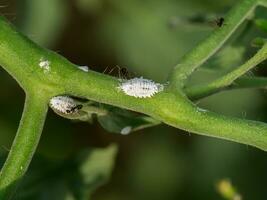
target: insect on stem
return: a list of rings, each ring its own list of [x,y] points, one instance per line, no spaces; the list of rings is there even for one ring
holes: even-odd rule
[[[225,19],[222,17],[221,17],[216,20],[216,24],[218,27],[222,27],[224,25]]]
[[[127,68],[123,67],[121,67],[118,65],[114,66],[116,67],[112,67],[108,72],[109,67],[106,67],[104,71],[103,72],[103,73],[112,74],[112,73],[116,68],[117,70],[119,79],[126,80],[130,78],[129,74],[129,70],[128,72]]]

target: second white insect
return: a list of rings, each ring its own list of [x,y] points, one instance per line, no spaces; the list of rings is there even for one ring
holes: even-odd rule
[[[151,97],[157,93],[163,90],[164,86],[162,84],[156,83],[154,81],[147,79],[145,79],[142,77],[138,78],[135,78],[128,80],[122,82],[119,87],[126,95],[132,96],[138,98],[146,98]]]

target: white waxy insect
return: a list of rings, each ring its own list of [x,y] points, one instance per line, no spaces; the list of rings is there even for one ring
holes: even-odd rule
[[[162,84],[156,83],[154,81],[147,79],[145,79],[142,77],[138,78],[135,78],[127,80],[122,82],[118,88],[123,91],[126,95],[132,96],[138,98],[147,98],[151,97],[157,93],[162,91],[164,88],[164,86]]]
[[[127,135],[132,131],[132,127],[131,126],[127,126],[123,128],[120,133],[123,135]]]
[[[71,97],[67,96],[56,96],[51,99],[49,105],[50,103],[51,108],[58,112],[65,114],[69,114],[73,112],[75,112],[75,107],[76,109],[77,105],[73,99]]]
[[[43,69],[45,73],[46,72],[49,72],[50,70],[50,62],[49,61],[44,59],[45,58],[41,58],[39,63],[39,67]]]

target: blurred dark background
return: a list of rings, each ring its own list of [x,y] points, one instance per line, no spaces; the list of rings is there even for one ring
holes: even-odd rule
[[[0,12],[21,31],[33,40],[43,46],[53,50],[64,56],[74,63],[80,65],[87,65],[91,69],[102,73],[107,66],[111,68],[117,65],[125,67],[133,74],[153,79],[160,82],[164,82],[169,72],[182,56],[215,28],[208,22],[224,15],[237,1],[229,0],[93,0],[0,0]],[[190,200],[197,199],[221,199],[220,195],[216,192],[215,183],[224,178],[229,178],[244,198],[253,200],[267,199],[267,154],[255,148],[217,139],[199,136],[163,125],[136,132],[126,136],[109,133],[103,130],[97,122],[92,124],[73,122],[59,117],[50,110],[38,150],[36,155],[49,160],[58,161],[64,160],[74,155],[81,150],[88,147],[104,147],[111,143],[116,143],[120,146],[111,180],[106,185],[97,190],[91,199],[98,200],[126,200],[138,199],[165,200],[184,199]],[[253,20],[249,20],[241,27],[220,52],[192,77],[192,83],[207,81],[243,62],[257,50],[250,45],[250,41],[256,36],[267,34],[259,30],[253,25]],[[267,113],[266,92],[261,90],[238,90],[215,95],[199,102],[199,106],[223,114],[262,121],[267,121]],[[0,154],[6,155],[13,139],[17,128],[23,107],[24,94],[17,84],[5,71],[1,68],[0,81]],[[255,70],[252,74],[265,76],[266,72],[263,65]],[[256,13],[256,17],[266,17],[266,10],[259,8]],[[28,175],[32,174],[30,169]]]

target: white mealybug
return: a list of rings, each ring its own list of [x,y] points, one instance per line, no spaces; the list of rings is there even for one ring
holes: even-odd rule
[[[49,72],[50,70],[50,62],[49,61],[44,59],[45,58],[41,58],[39,62],[39,67],[43,69],[45,73],[46,72]]]
[[[89,67],[87,66],[78,66],[79,69],[85,72],[88,72],[89,71]]]
[[[76,112],[77,112],[77,106],[78,106],[72,98],[68,96],[55,96],[57,97],[53,97],[50,101],[50,103],[49,103],[52,109],[60,113],[66,114],[70,114]]]
[[[127,135],[132,131],[132,127],[131,126],[127,126],[123,128],[120,133],[123,135]]]
[[[126,95],[132,96],[138,98],[146,98],[151,97],[157,93],[162,91],[164,88],[164,86],[162,84],[156,83],[155,82],[151,80],[145,79],[142,77],[138,78],[135,78],[123,81],[118,88],[123,91]]]

